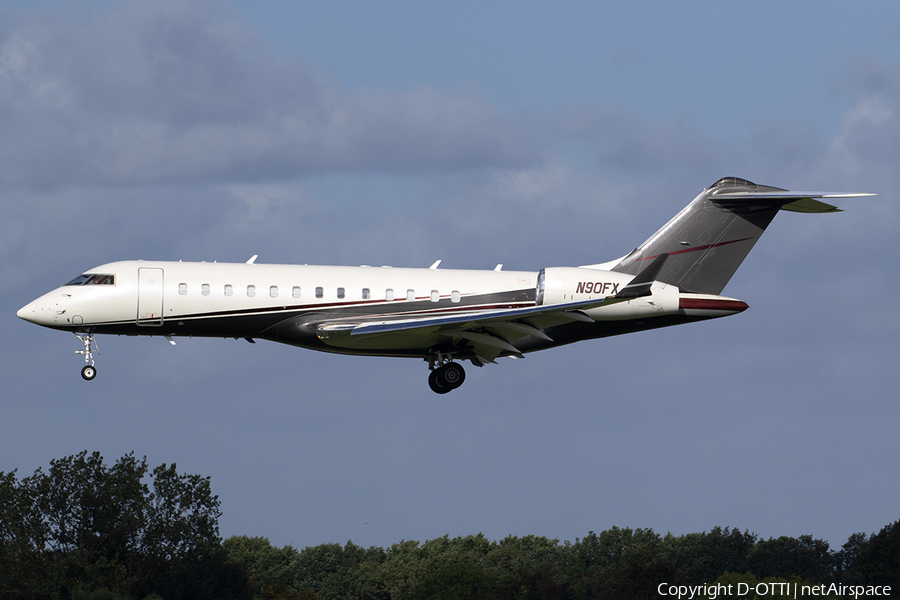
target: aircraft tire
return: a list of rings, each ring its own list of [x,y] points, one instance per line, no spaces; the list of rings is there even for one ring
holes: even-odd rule
[[[91,365],[86,365],[81,371],[82,378],[88,381],[92,380],[96,377],[97,371],[95,367]]]
[[[461,386],[465,380],[465,370],[459,363],[451,362],[445,365],[439,370],[441,383],[451,389],[455,389]]]
[[[440,394],[445,394],[451,391],[452,387],[441,385],[440,381],[442,378],[440,375],[441,368],[433,371],[429,374],[428,381],[430,387],[433,392]]]

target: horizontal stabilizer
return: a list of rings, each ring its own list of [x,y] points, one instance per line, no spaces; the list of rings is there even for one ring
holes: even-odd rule
[[[838,207],[817,200],[821,198],[849,198],[873,196],[878,194],[866,193],[813,192],[799,192],[783,190],[779,191],[714,193],[710,195],[710,200],[720,206],[730,208],[738,208],[749,205],[779,206],[781,210],[805,213],[815,213],[842,212]]]

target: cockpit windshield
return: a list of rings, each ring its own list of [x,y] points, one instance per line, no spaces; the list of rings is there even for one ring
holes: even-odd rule
[[[98,285],[115,285],[115,275],[111,274],[100,274],[89,273],[80,275],[64,285],[69,286]]]

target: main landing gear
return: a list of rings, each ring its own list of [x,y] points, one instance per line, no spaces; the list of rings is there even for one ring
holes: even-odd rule
[[[465,379],[465,371],[460,363],[445,361],[439,355],[437,360],[429,359],[429,366],[431,372],[428,378],[429,387],[436,393],[445,394],[461,386]]]
[[[97,371],[94,365],[93,355],[93,350],[99,351],[99,347],[96,342],[92,333],[88,332],[85,333],[75,332],[75,335],[84,343],[84,349],[75,351],[76,354],[83,354],[85,358],[85,365],[81,371],[82,378],[89,381],[96,377]]]

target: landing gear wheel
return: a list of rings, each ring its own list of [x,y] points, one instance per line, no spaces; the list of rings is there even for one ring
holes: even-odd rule
[[[88,332],[73,332],[82,342],[85,349],[78,350],[74,353],[83,355],[85,359],[85,365],[81,371],[82,378],[88,381],[92,380],[96,377],[97,371],[94,365],[93,354],[94,348],[99,352],[93,333]]]
[[[435,370],[430,373],[428,378],[428,382],[430,387],[433,392],[440,394],[445,394],[451,391],[453,389],[451,387],[443,385],[440,380],[439,371],[441,370]]]
[[[451,362],[432,371],[429,376],[428,380],[430,388],[436,393],[441,394],[445,394],[462,385],[465,379],[465,372],[461,365]]]
[[[449,362],[438,371],[441,372],[442,384],[450,387],[451,389],[455,389],[461,386],[465,380],[465,371],[462,366],[454,362]]]

